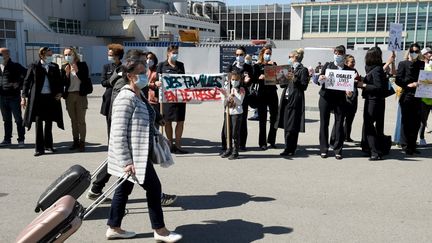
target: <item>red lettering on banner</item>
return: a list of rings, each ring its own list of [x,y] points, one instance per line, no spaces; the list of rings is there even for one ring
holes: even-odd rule
[[[164,95],[167,103],[174,103],[178,102],[178,99],[176,95],[173,91],[164,91]]]

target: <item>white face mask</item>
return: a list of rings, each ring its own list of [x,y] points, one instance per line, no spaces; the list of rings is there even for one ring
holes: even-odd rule
[[[245,56],[237,56],[236,59],[236,61],[240,63],[241,64],[243,64],[245,60],[244,57]]]
[[[51,56],[46,56],[44,60],[46,63],[49,63],[53,62],[54,58]]]
[[[432,65],[432,60],[429,60],[429,65]]]
[[[71,56],[65,56],[65,61],[69,63],[72,63],[74,58],[73,58],[72,54]]]
[[[2,56],[0,56],[0,64],[3,64],[4,62],[4,57]]]
[[[154,65],[154,61],[151,59],[147,59],[146,63],[147,61],[147,67],[152,67]]]
[[[111,63],[114,63],[115,61],[114,57],[112,56],[108,56],[107,60]]]
[[[235,88],[239,87],[240,83],[240,81],[238,80],[231,80],[231,85]]]

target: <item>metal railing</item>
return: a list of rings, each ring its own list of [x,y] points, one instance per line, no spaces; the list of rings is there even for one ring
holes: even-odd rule
[[[161,9],[146,9],[130,8],[126,8],[120,13],[123,15],[153,15],[164,14],[190,19],[212,23],[216,23],[218,22],[211,19],[199,16],[197,16],[189,14],[183,14],[176,12],[172,12]]]

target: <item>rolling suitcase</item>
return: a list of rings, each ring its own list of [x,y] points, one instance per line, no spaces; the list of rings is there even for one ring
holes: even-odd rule
[[[71,195],[66,195],[62,197],[37,217],[27,226],[23,229],[16,239],[16,243],[59,243],[63,242],[79,229],[83,220],[89,216],[111,193],[125,181],[129,178],[130,174],[125,174],[114,183],[97,199],[85,210],[79,202]]]
[[[78,199],[87,189],[90,185],[91,181],[100,171],[107,163],[106,159],[95,171],[92,175],[91,173],[80,165],[74,165],[67,170],[48,187],[45,192],[43,192],[38,201],[35,210],[35,212],[43,211],[52,205],[56,201],[60,198],[66,195],[69,195],[76,199]]]
[[[17,243],[54,242],[62,242],[75,232],[81,226],[82,220],[81,216],[84,210],[82,206],[70,195],[66,195],[58,200],[35,219],[20,233],[16,240]]]

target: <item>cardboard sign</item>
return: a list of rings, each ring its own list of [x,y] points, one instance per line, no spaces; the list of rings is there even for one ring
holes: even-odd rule
[[[401,24],[394,23],[390,23],[390,30],[389,35],[388,50],[391,51],[401,51],[402,49],[402,35],[403,25]]]
[[[432,71],[427,71],[421,70],[419,76],[418,85],[416,89],[415,97],[424,98],[432,98]]]
[[[264,69],[265,81],[265,85],[277,85],[277,84],[281,85],[285,85],[289,84],[292,80],[292,79],[293,78],[288,75],[289,72],[293,73],[293,69],[291,65],[283,65],[279,66],[265,66]]]
[[[220,74],[162,74],[160,78],[162,85],[159,94],[159,99],[161,103],[199,103],[207,101],[219,101],[223,99],[220,91],[226,78],[226,74],[222,73]]]
[[[347,70],[336,70],[326,69],[326,71],[325,75],[327,78],[325,81],[325,88],[334,90],[347,91],[353,91],[354,89],[354,82],[356,75],[355,76],[355,71]]]

